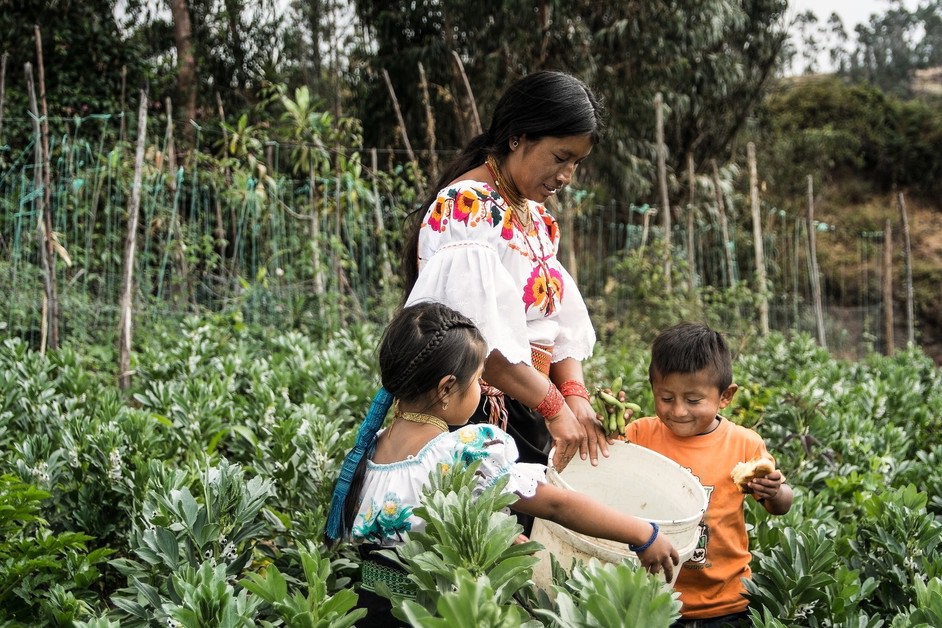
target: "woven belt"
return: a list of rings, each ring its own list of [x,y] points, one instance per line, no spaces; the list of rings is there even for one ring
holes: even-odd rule
[[[535,368],[545,376],[549,377],[550,368],[553,352],[554,345],[543,345],[530,343],[531,351],[531,358],[534,369]]]
[[[381,564],[372,560],[363,560],[361,564],[361,588],[370,591],[375,592],[376,583],[381,582],[385,583],[391,591],[398,596],[413,599],[418,591],[415,583],[408,579],[408,575],[405,571]]]

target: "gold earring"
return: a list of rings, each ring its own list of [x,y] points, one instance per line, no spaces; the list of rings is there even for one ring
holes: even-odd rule
[[[512,149],[516,149],[517,148],[519,144],[518,140],[513,140],[511,143],[511,147]]]
[[[442,400],[441,404],[443,410],[447,410],[448,402],[447,400]]]

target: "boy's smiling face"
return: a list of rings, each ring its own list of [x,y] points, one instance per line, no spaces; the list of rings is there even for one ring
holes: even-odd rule
[[[718,411],[729,404],[737,389],[736,385],[732,384],[724,391],[719,389],[716,384],[715,375],[710,368],[690,373],[675,372],[664,375],[655,372],[651,382],[657,416],[672,432],[675,436],[683,438],[699,435],[713,430]]]

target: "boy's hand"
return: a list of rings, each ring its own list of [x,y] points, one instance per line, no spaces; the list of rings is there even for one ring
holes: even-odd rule
[[[770,500],[775,499],[778,495],[781,487],[785,480],[784,476],[777,468],[776,470],[762,477],[758,477],[751,480],[747,485],[757,501]]]

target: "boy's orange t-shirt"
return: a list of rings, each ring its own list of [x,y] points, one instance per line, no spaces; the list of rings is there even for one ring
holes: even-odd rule
[[[737,463],[763,457],[773,460],[760,436],[753,430],[739,426],[722,417],[719,425],[712,433],[686,438],[678,438],[655,416],[632,421],[626,428],[626,437],[628,441],[651,449],[675,461],[696,476],[708,495],[708,507],[700,526],[700,539],[694,554],[683,566],[675,586],[683,605],[681,613],[684,619],[704,619],[742,612],[748,607],[748,601],[743,596],[745,589],[741,579],[751,577],[750,558],[743,506],[745,497],[731,480],[730,472]]]

